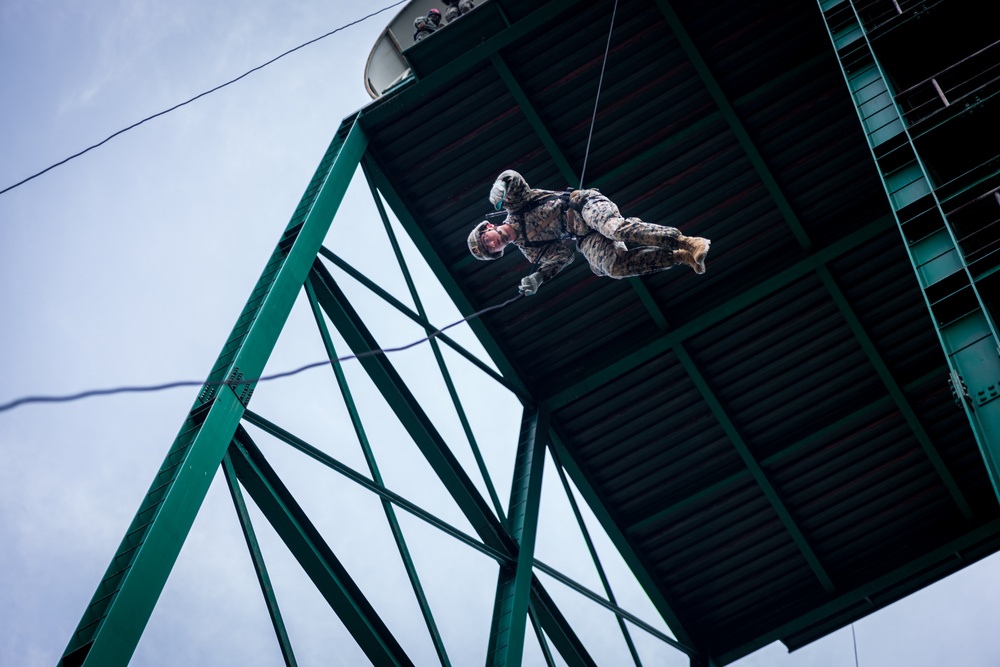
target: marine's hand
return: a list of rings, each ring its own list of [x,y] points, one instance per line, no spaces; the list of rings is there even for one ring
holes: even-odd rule
[[[534,295],[537,291],[541,283],[540,272],[536,272],[522,278],[519,288],[520,293],[526,296]]]

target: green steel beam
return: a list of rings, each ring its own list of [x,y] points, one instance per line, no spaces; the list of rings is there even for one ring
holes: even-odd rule
[[[982,543],[992,541],[993,546],[974,555],[972,561],[993,552],[1000,536],[1000,520],[994,520],[963,535],[931,552],[909,561],[907,564],[852,590],[842,592],[824,604],[746,643],[716,657],[720,664],[728,664],[773,642],[821,626],[823,634],[832,632],[850,622],[884,607],[907,594],[940,579],[945,575],[959,569],[954,563],[964,563],[966,559],[960,554],[965,550],[976,550]],[[851,608],[863,603],[869,608],[863,612],[852,612]],[[899,583],[905,581],[908,585],[906,591],[898,592]],[[883,600],[876,600],[882,593],[888,596]]]
[[[492,512],[427,415],[384,354],[372,354],[379,346],[321,261],[317,258],[310,276],[310,281],[321,306],[354,353],[359,356],[359,361],[422,453],[480,537],[488,546],[506,553],[514,553],[516,548],[503,526]]]
[[[560,14],[578,4],[582,0],[550,0],[517,22],[464,53],[458,53],[444,66],[418,81],[414,78],[409,85],[404,84],[394,92],[374,102],[365,109],[360,121],[364,128],[389,120],[398,112],[408,109],[421,100],[436,93],[442,87],[447,85],[456,77],[477,65],[513,42],[526,36]]]
[[[193,522],[253,390],[253,378],[259,377],[368,142],[353,116],[344,121],[323,158],[220,355],[204,387],[175,440],[58,664],[62,667],[123,667],[128,663]]]
[[[553,160],[567,184],[582,186],[579,182],[579,177],[568,161],[560,147],[502,57],[497,52],[490,55],[491,63],[547,151]]]
[[[687,630],[665,592],[660,588],[658,579],[652,574],[654,570],[633,547],[618,521],[607,509],[608,505],[597,487],[592,484],[564,444],[554,428],[550,433],[550,444],[568,474],[607,534],[658,612],[665,621],[680,644],[691,648],[681,649],[689,653],[704,653]]]
[[[546,667],[557,667],[551,652],[548,641],[541,626],[541,622],[533,602],[529,601],[529,619],[537,639],[545,661]]]
[[[368,153],[363,163],[379,191],[416,246],[450,298],[464,316],[468,317],[478,310],[473,305],[434,249],[418,223],[409,211],[409,207],[394,188],[376,161]],[[488,325],[478,317],[469,321],[469,325],[502,374],[516,389],[515,393],[519,396],[524,404],[533,402],[532,394],[511,364]]]
[[[584,379],[546,398],[546,402],[551,412],[571,403],[622,374],[640,367],[652,359],[668,351],[673,346],[699,334],[743,309],[787,287],[806,275],[815,272],[817,268],[869,241],[891,228],[892,220],[890,216],[884,216],[842,239],[806,258],[727,301],[721,305],[668,332],[662,337],[603,367]]]
[[[374,482],[383,487],[383,482],[375,456],[346,378],[336,352],[334,344],[310,283],[306,282],[305,287],[312,312],[323,341],[354,429]],[[381,502],[388,523],[412,588],[440,662],[445,667],[450,667],[450,662],[404,537],[393,507],[389,501],[382,497]]]
[[[504,522],[505,517],[499,498],[462,404],[435,335],[436,330],[428,326],[424,329],[430,338],[429,342],[471,449],[497,515]],[[362,165],[365,176],[388,237],[411,296],[421,319],[427,321],[427,315],[384,207],[380,195],[372,180],[368,168]]]
[[[251,410],[247,410],[244,416],[245,421],[259,428],[325,466],[339,473],[355,483],[421,520],[500,563],[508,563],[512,560],[508,553],[488,546],[383,486],[372,481],[348,466]]]
[[[422,316],[412,311],[386,291],[327,248],[321,247],[320,254],[404,315],[427,330],[434,331],[435,327]],[[526,396],[519,394],[519,388],[507,379],[488,366],[444,333],[439,333],[434,337],[440,339],[459,354],[490,377],[523,400],[528,400]]]
[[[596,663],[557,606],[537,579],[533,576],[531,606],[548,636],[568,667],[598,667]]]
[[[394,665],[407,666],[413,663],[356,584],[270,466],[245,430],[240,426],[228,451],[239,480],[322,595],[339,617],[358,644],[374,665]]]
[[[518,543],[517,561],[512,567],[500,566],[487,657],[487,665],[518,667],[522,663],[532,577],[533,554],[536,538],[545,456],[545,439],[547,431],[547,416],[543,413],[525,408],[521,424],[521,431],[517,448],[508,513],[508,523],[512,536]]]
[[[917,415],[905,393],[901,388],[856,315],[831,274],[826,267],[819,267],[818,272],[820,277],[855,337],[861,346],[925,454],[967,522],[975,518],[972,509]]]
[[[790,456],[811,446],[848,425],[863,422],[895,404],[892,396],[886,395],[809,435],[770,455],[761,462],[762,467],[767,468]],[[653,526],[674,513],[715,494],[723,489],[751,478],[750,471],[745,468],[695,492],[687,494],[681,499],[664,507],[657,508],[651,513],[638,519],[625,529],[629,533],[637,532]],[[904,388],[904,392],[911,392],[933,380],[938,381],[947,374],[947,367],[940,367],[911,382]]]
[[[513,567],[514,562],[511,556],[492,549],[384,487],[376,484],[351,468],[250,410],[246,411],[245,420],[310,457],[405,511],[501,564]],[[692,649],[679,643],[631,613],[604,599],[584,586],[539,560],[535,559],[532,566],[610,611],[619,617],[628,620],[651,635],[686,653],[693,653]],[[537,593],[533,587],[533,596]]]
[[[570,504],[575,519],[586,544],[593,563],[601,581],[609,602],[617,607],[617,601],[600,559],[585,523],[574,494],[570,486],[563,467],[553,450],[554,464],[565,494]],[[625,641],[636,666],[641,667],[641,662],[628,629],[622,617],[616,614],[616,618]]]
[[[741,435],[690,356],[680,343],[672,348],[679,361],[693,381],[699,393],[717,420],[777,515],[782,524],[790,535],[825,591],[829,593],[835,590],[834,584],[800,528],[797,524],[761,465],[751,451]]]
[[[368,479],[353,469],[250,410],[246,410],[244,420],[310,457],[401,509],[503,565],[513,567],[515,562],[512,556],[490,548],[397,494]],[[533,566],[622,618],[628,620],[655,637],[686,653],[693,653],[692,649],[680,644],[633,614],[605,600],[581,584],[535,558]],[[532,591],[533,600],[540,584],[535,582]]]
[[[296,667],[297,664],[293,652],[274,592],[245,501],[243,497],[230,455],[227,451],[222,463],[224,478],[233,501],[254,567],[255,571],[282,654],[286,667]]]
[[[668,0],[654,0],[709,92],[762,181],[780,211],[788,222],[792,232],[803,248],[811,251],[812,243],[796,216],[787,198],[771,172],[728,98]]]
[[[529,123],[555,163],[567,184],[575,184],[582,189],[583,185],[546,125],[521,87],[516,78],[499,54],[493,54],[490,58],[491,62]],[[628,278],[628,281],[658,328],[663,332],[668,326],[665,316],[647,287],[639,277]]]
[[[595,188],[620,179],[625,175],[631,173],[640,165],[648,165],[651,160],[715,123],[719,122],[723,117],[719,110],[700,117],[697,121],[666,138],[611,170],[594,179]],[[737,99],[736,106],[754,101],[803,72],[813,68],[827,58],[825,54],[803,62]]]

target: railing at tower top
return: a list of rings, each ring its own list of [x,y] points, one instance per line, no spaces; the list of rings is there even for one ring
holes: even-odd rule
[[[926,10],[943,0],[856,0],[853,4],[866,31],[871,32],[885,26],[897,17],[902,16],[913,10],[918,11]]]
[[[996,93],[1000,87],[1000,44],[1000,39],[969,56],[943,69],[934,75],[898,93],[896,98],[908,126],[913,126],[932,117],[938,112],[954,105],[969,106]]]

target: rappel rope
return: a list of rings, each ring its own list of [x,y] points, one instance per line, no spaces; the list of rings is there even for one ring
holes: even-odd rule
[[[585,149],[585,154],[578,189],[583,189],[584,179],[596,118],[606,65],[608,59],[618,4],[618,0],[615,0],[604,53],[595,101]],[[530,273],[534,273],[550,246],[548,246],[539,255],[533,265]],[[506,215],[505,211],[499,210],[501,205],[497,204],[498,211],[486,213],[486,218]]]

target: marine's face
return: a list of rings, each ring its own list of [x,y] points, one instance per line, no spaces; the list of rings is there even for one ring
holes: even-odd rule
[[[480,240],[481,246],[491,254],[497,253],[505,247],[508,241],[505,236],[498,231],[492,224],[488,224],[480,236]]]

